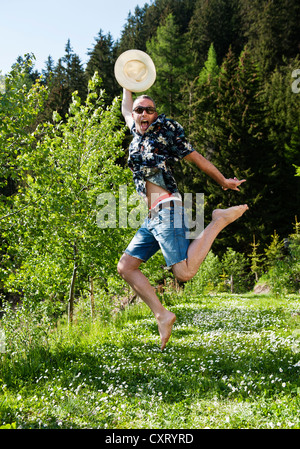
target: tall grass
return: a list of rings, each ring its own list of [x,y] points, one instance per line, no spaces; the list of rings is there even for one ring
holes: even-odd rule
[[[55,327],[39,313],[26,310],[6,314],[1,323],[6,335],[6,350],[0,356],[0,426],[23,428],[168,428],[299,428],[300,384],[299,378],[300,358],[300,299],[295,294],[282,299],[266,296],[221,294],[187,297],[184,293],[165,296],[168,301],[168,308],[176,313],[177,317],[172,336],[164,352],[159,350],[159,340],[156,323],[146,306],[141,304],[130,307],[110,321],[98,318],[92,323],[82,312],[71,329],[62,323]]]

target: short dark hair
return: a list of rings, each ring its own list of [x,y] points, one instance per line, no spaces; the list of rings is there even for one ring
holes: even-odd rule
[[[152,101],[153,104],[155,109],[156,109],[156,105],[154,99],[147,95],[142,95],[140,96],[139,96],[135,99],[133,104],[138,100],[143,99],[147,99],[151,101]]]

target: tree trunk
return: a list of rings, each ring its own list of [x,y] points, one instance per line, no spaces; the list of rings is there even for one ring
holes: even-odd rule
[[[234,293],[234,287],[233,276],[231,273],[230,281],[231,293]]]
[[[90,277],[90,299],[91,313],[91,317],[93,321],[95,317],[95,307],[94,294],[94,290],[93,279],[94,278]]]
[[[75,260],[74,265],[73,272],[71,282],[69,294],[68,305],[68,324],[71,325],[72,325],[73,320],[74,302],[75,286],[77,271],[77,265]]]

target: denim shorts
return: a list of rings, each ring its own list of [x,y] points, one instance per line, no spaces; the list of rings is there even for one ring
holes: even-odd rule
[[[168,267],[187,259],[187,252],[190,242],[188,235],[189,228],[186,225],[187,219],[184,215],[184,210],[182,206],[175,205],[173,208],[163,208],[150,218],[146,218],[142,226],[136,233],[126,250],[125,253],[131,256],[139,259],[145,262],[151,258],[160,248]]]

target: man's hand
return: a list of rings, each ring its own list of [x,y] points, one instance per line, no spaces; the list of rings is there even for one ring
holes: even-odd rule
[[[223,190],[231,189],[233,190],[240,191],[238,187],[244,182],[246,181],[245,179],[241,180],[238,180],[236,177],[234,178],[225,179],[225,182],[222,188],[223,188]]]

